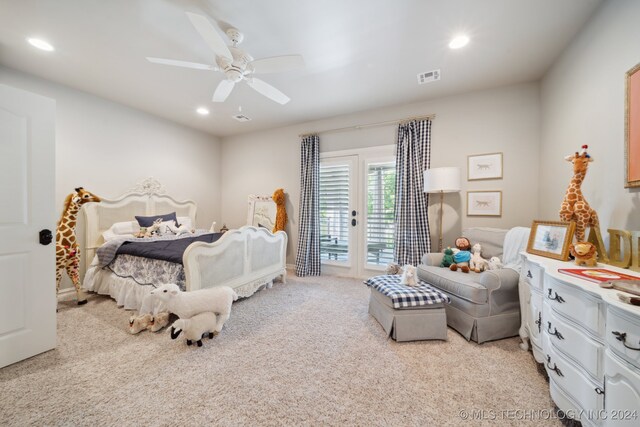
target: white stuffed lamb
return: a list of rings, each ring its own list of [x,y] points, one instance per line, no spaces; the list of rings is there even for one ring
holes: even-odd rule
[[[412,265],[406,265],[402,267],[402,275],[400,283],[401,284],[414,287],[417,286],[416,271],[416,267]]]
[[[217,286],[210,288],[187,292],[182,292],[177,284],[165,284],[151,291],[151,295],[164,303],[165,308],[168,312],[176,314],[180,319],[188,319],[193,317],[198,314],[205,312],[212,312],[218,314],[217,325],[215,329],[218,333],[221,331],[224,324],[230,316],[231,308],[233,301],[237,300],[238,296],[233,289],[227,286]]]
[[[477,243],[473,245],[471,252],[472,252],[472,256],[470,260],[469,265],[470,270],[474,271],[478,274],[488,268],[488,261],[481,257],[481,253],[482,249],[480,244]]]
[[[187,345],[191,345],[193,341],[197,343],[198,347],[202,347],[202,337],[207,333],[210,339],[217,335],[216,329],[217,325],[217,318],[214,312],[203,312],[189,319],[179,319],[174,322],[170,330],[172,339],[176,339],[183,330],[186,338]]]
[[[500,258],[494,256],[493,258],[492,256],[488,264],[488,270],[495,270],[503,268],[503,265],[500,259]]]

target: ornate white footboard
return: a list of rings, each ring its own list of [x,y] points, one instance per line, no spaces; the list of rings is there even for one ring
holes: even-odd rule
[[[183,258],[186,280],[186,290],[189,291],[216,286],[230,286],[235,290],[239,297],[247,297],[251,295],[264,285],[271,287],[272,281],[279,276],[284,282],[286,278],[286,255],[287,237],[286,233],[279,231],[274,234],[264,228],[258,228],[251,226],[244,227],[226,232],[220,239],[213,243],[195,242],[186,249]]]

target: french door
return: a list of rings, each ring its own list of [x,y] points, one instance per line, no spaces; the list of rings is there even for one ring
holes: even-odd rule
[[[395,160],[392,145],[379,148],[345,152],[325,153],[321,154],[320,173],[320,211],[321,259],[323,273],[355,277],[364,277],[379,274],[393,258],[394,207],[395,203]]]

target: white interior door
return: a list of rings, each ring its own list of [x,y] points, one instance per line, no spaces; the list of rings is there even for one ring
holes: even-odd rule
[[[56,223],[54,198],[55,180],[55,101],[4,85],[0,85],[0,236],[0,342],[0,368],[54,348],[56,343],[55,246],[55,242],[45,245],[39,243],[40,230],[49,229],[54,236]]]

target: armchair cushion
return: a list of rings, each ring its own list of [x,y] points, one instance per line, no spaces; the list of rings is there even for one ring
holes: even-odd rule
[[[452,271],[447,268],[443,268],[432,266],[428,266],[421,264],[418,268],[418,277],[422,280],[447,293],[477,304],[486,304],[488,300],[488,295],[487,288],[478,281],[484,273],[479,273],[471,272],[467,274],[457,271]]]

